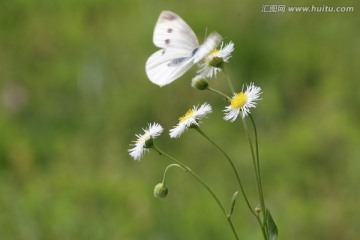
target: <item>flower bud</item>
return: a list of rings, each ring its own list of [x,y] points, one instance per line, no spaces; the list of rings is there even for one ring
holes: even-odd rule
[[[154,191],[154,196],[158,198],[162,199],[166,197],[168,193],[168,189],[166,185],[162,183],[159,183],[155,186]]]
[[[149,138],[145,140],[145,142],[144,147],[147,148],[151,148],[153,145],[153,139],[154,138],[150,137]]]
[[[258,215],[261,211],[261,208],[262,207],[258,206],[256,208],[255,206],[255,211]]]
[[[195,76],[192,80],[192,84],[191,82],[192,87],[196,88],[200,90],[204,90],[208,88],[208,84],[209,85],[207,80],[200,75]]]
[[[217,68],[222,68],[224,61],[224,59],[220,57],[213,57],[209,63],[210,66]]]

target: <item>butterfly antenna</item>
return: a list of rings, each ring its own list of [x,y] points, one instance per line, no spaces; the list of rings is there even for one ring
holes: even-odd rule
[[[206,27],[205,31],[205,35],[204,39],[208,38],[207,37],[207,32],[208,28]]]

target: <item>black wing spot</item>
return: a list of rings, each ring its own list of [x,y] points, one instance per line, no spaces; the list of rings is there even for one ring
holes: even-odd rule
[[[172,60],[168,62],[167,66],[170,67],[175,67],[182,64],[184,62],[190,59],[195,55],[198,50],[198,48],[195,48],[192,52],[191,56],[187,57],[177,58]],[[165,51],[165,50],[166,49],[162,50]]]
[[[165,42],[166,45],[170,44],[170,39],[166,39]]]
[[[171,28],[167,29],[168,34],[169,33],[172,33],[173,29]]]
[[[189,59],[189,57],[184,57],[182,58],[177,58],[170,61],[167,65],[167,66],[171,67],[175,67],[181,64],[185,61]]]
[[[192,56],[194,56],[198,50],[200,48],[195,48],[192,52]]]
[[[162,18],[166,20],[172,21],[177,18],[177,16],[171,12],[167,11],[166,11],[162,13]]]

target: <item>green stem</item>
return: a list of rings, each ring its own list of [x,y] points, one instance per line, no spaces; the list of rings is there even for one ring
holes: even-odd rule
[[[249,114],[250,119],[254,130],[255,142],[255,147],[257,166],[257,173],[259,180],[259,187],[261,195],[263,218],[264,216],[264,224],[266,224],[266,213],[265,202],[263,192],[262,182],[261,177],[260,162],[259,155],[258,138],[256,125],[254,120],[251,114]],[[266,227],[266,231],[268,235],[267,229]]]
[[[161,155],[163,155],[171,160],[175,162],[183,168],[189,173],[197,180],[202,184],[205,189],[209,192],[216,202],[226,218],[229,224],[234,235],[236,240],[239,240],[239,238],[233,224],[231,219],[226,212],[226,211],[223,205],[217,196],[211,188],[195,173],[187,166],[181,162],[171,156],[167,154],[163,151],[158,148],[155,144],[151,147]]]
[[[224,93],[215,89],[214,89],[210,87],[208,87],[207,90],[217,93],[223,96],[224,98],[225,96],[225,99],[229,101],[231,98]]]
[[[263,191],[261,178],[260,163],[259,157],[258,140],[257,131],[255,123],[253,118],[251,114],[249,114],[254,131],[255,141],[256,161],[257,159],[257,173],[259,177],[259,182],[260,190],[262,197],[262,199],[264,202]],[[262,204],[265,206],[265,203]],[[266,210],[265,208],[264,211]]]
[[[252,157],[254,168],[256,178],[258,194],[261,207],[261,211],[263,216],[263,220],[265,224],[266,214],[266,212],[265,203],[263,195],[261,181],[260,177],[261,177],[259,173],[260,173],[260,166],[258,165],[259,161],[257,157],[258,155],[257,139],[256,142],[256,155],[255,153],[252,141],[249,133],[247,124],[245,118],[242,118],[242,121],[245,132],[248,138],[249,143]],[[265,239],[268,234],[266,229],[265,227],[265,232],[266,234]],[[263,223],[262,226],[263,231],[265,226]]]
[[[225,66],[224,68],[223,66],[222,71],[224,74],[227,81],[229,87],[232,93],[235,93],[234,88],[228,75],[225,70]]]
[[[185,169],[181,166],[178,164],[171,164],[167,166],[164,172],[163,177],[162,183],[164,184],[165,183],[166,175],[167,171],[172,167],[178,167],[186,171],[186,169]]]
[[[212,144],[223,154],[228,161],[232,168],[235,174],[240,188],[247,205],[252,214],[256,217],[257,215],[254,210],[253,210],[247,197],[244,189],[240,178],[236,168],[232,160],[231,159],[222,148],[206,135],[199,127],[197,127],[193,128]]]
[[[258,222],[258,223],[260,226],[264,239],[267,240],[267,234],[265,230],[265,228],[262,223],[260,218],[257,214],[256,218]]]

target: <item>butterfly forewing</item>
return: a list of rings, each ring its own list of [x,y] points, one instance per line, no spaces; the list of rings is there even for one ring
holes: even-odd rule
[[[198,41],[196,36],[192,30],[181,17],[174,13],[169,11],[163,11],[160,15],[155,27],[154,31],[153,40],[155,46],[166,49],[167,48],[176,48],[186,50],[190,53],[192,52],[194,48],[198,47]]]

